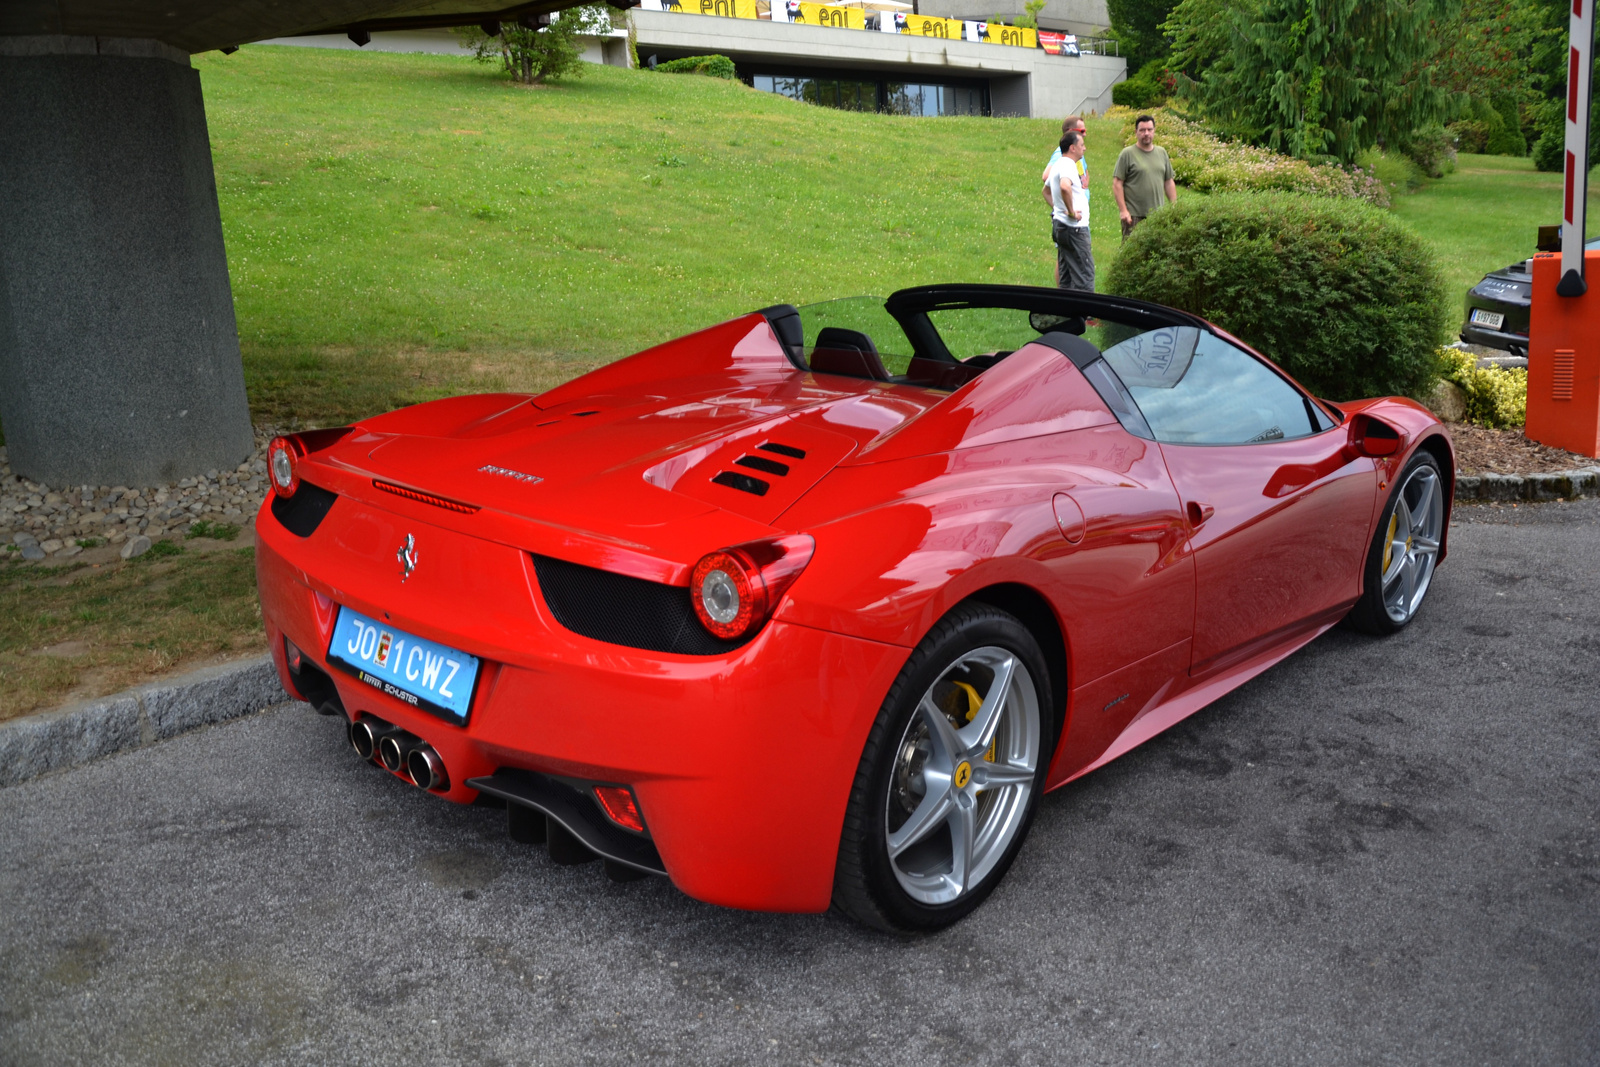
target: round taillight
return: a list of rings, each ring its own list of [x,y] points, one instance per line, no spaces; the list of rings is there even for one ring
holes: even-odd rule
[[[714,635],[725,640],[737,639],[765,619],[765,588],[756,567],[749,561],[725,550],[707,554],[694,568],[691,578],[691,592],[694,609],[702,625]]]
[[[279,437],[273,440],[269,446],[267,457],[270,478],[275,492],[280,496],[285,498],[293,496],[299,484],[295,452],[292,444],[287,438]]]

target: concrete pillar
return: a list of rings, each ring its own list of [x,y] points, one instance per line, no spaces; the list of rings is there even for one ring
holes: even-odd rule
[[[54,486],[156,484],[242,462],[252,450],[252,436],[199,77],[185,53],[156,42],[82,37],[0,37],[0,418],[15,473]]]

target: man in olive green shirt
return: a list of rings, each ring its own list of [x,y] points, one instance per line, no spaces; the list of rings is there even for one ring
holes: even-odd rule
[[[1112,190],[1118,205],[1124,239],[1146,217],[1166,202],[1176,202],[1175,174],[1166,150],[1153,144],[1155,119],[1149,115],[1140,115],[1135,122],[1136,143],[1123,149],[1114,167],[1112,179]]]

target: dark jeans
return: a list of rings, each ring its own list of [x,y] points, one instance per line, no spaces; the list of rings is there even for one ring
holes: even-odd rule
[[[1129,235],[1144,218],[1130,215],[1131,221],[1121,223],[1122,238],[1124,242]]]
[[[1058,287],[1076,289],[1093,292],[1094,288],[1095,274],[1089,230],[1087,226],[1069,226],[1052,219],[1052,233],[1058,256]]]

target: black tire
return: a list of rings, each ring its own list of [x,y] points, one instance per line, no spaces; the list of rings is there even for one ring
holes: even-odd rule
[[[1056,726],[1056,703],[1045,658],[1031,632],[1011,614],[982,603],[967,603],[951,611],[918,644],[886,696],[863,751],[849,799],[834,880],[833,903],[840,911],[867,926],[896,933],[930,932],[952,925],[978,907],[1004,876],[1028,834],[1054,750]],[[927,904],[915,899],[901,884],[891,864],[889,852],[889,804],[901,749],[923,696],[969,653],[993,647],[1013,654],[1024,669],[1036,695],[1037,766],[1010,839],[986,873],[949,903]]]
[[[1386,546],[1389,541],[1390,528],[1403,493],[1407,491],[1419,468],[1426,468],[1438,482],[1439,491],[1443,492],[1442,475],[1438,462],[1430,452],[1419,451],[1410,461],[1397,479],[1379,519],[1363,569],[1363,593],[1344,620],[1348,627],[1359,632],[1381,636],[1393,634],[1410,624],[1420,606],[1420,600],[1403,619],[1395,619],[1385,605],[1382,579]],[[1443,523],[1449,523],[1448,509],[1443,512]],[[1430,566],[1429,581],[1431,585],[1432,570]]]

